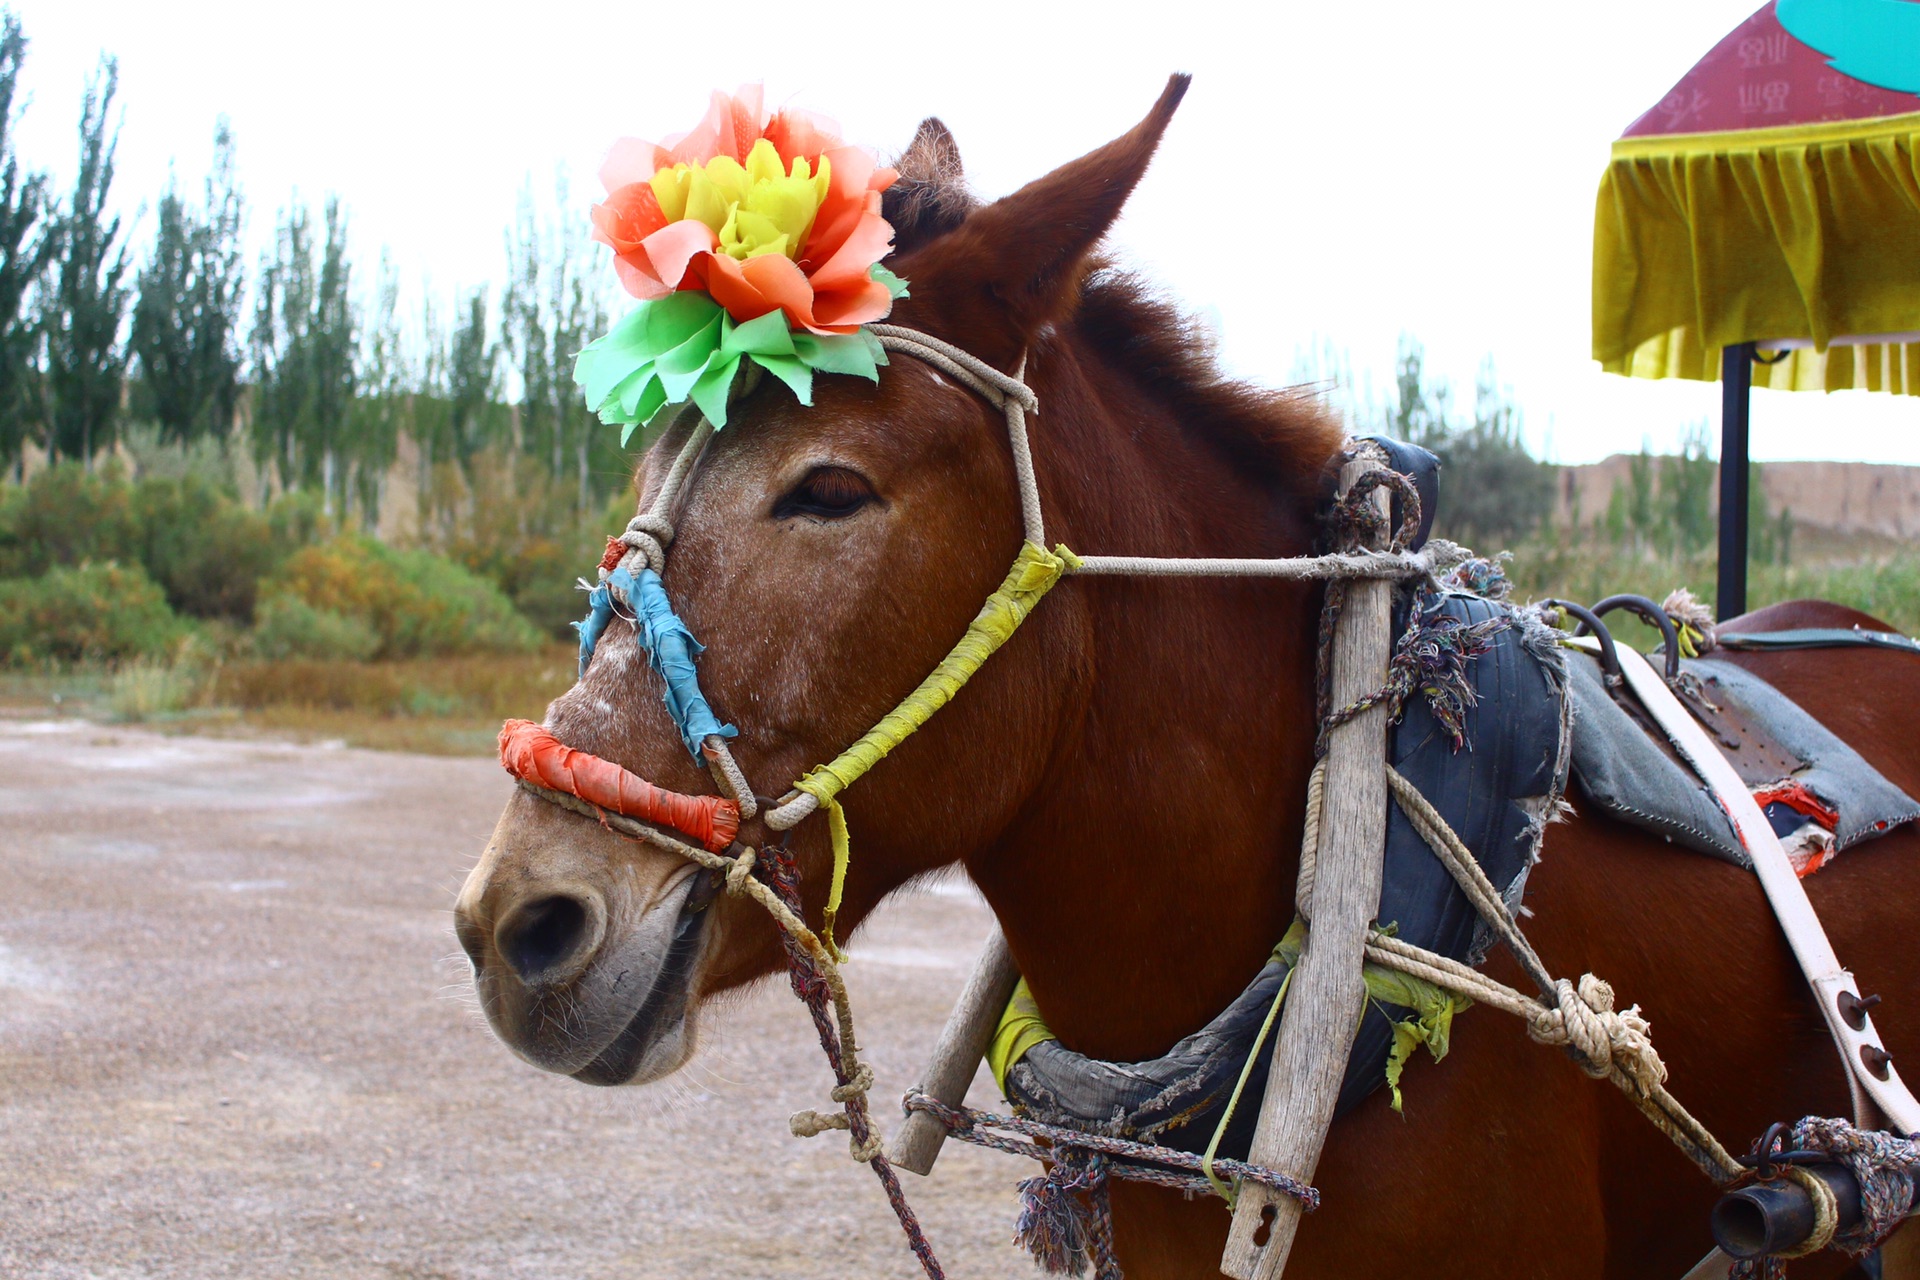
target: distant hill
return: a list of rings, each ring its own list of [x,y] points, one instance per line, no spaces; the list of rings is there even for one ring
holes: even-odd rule
[[[1896,542],[1920,542],[1920,466],[1814,461],[1762,463],[1761,480],[1768,512],[1790,509],[1796,528],[1818,530],[1843,537]],[[1613,490],[1629,484],[1630,455],[1616,454],[1598,463],[1560,468],[1555,520],[1563,525],[1571,522],[1576,505],[1584,524],[1605,514]]]

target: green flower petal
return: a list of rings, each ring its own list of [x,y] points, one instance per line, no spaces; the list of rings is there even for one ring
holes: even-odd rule
[[[645,311],[646,340],[654,351],[664,351],[678,346],[724,313],[723,308],[706,293],[695,291],[679,291],[662,298],[643,303],[636,311]]]
[[[727,403],[734,376],[738,369],[741,357],[729,354],[717,354],[691,388],[688,396],[717,431],[725,426],[727,415]]]
[[[665,388],[668,401],[676,403],[685,400],[690,390],[716,359],[738,359],[722,355],[722,348],[727,321],[724,315],[715,315],[709,323],[669,350],[662,352],[654,358],[653,366]]]
[[[869,269],[870,278],[886,286],[894,300],[910,296],[907,282],[882,265],[875,263]]]
[[[576,359],[574,373],[588,406],[602,421],[623,427],[623,445],[665,406],[692,401],[717,429],[726,424],[728,400],[741,360],[748,357],[786,384],[800,402],[810,406],[814,373],[822,372],[878,379],[878,370],[889,362],[883,345],[867,328],[846,335],[792,332],[783,313],[776,311],[738,325],[708,293],[688,290],[640,303],[606,334],[587,345]],[[874,267],[872,278],[885,284],[894,297],[906,296],[906,283],[883,268]]]
[[[793,392],[801,405],[810,406],[813,374],[813,369],[802,359],[791,356],[756,354],[750,358],[785,383]]]
[[[863,330],[855,334],[837,335],[795,334],[793,340],[795,355],[816,371],[864,377],[877,383],[879,370],[874,353],[879,350],[877,339],[869,346],[867,340],[872,336]]]
[[[755,319],[735,326],[723,343],[723,349],[731,353],[776,356],[792,356],[795,351],[795,336],[791,333],[784,312],[774,311]]]

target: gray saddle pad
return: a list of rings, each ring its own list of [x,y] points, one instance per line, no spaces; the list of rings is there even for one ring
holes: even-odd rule
[[[1759,677],[1730,663],[1709,658],[1682,661],[1682,671],[1697,680],[1700,696],[1725,712],[1725,720],[1752,729],[1750,734],[1715,733],[1744,781],[1756,788],[1783,781],[1797,782],[1838,815],[1832,833],[1835,853],[1919,817],[1920,806],[1800,706]],[[1726,814],[1692,771],[1675,756],[1658,730],[1624,708],[1607,690],[1598,662],[1589,655],[1570,658],[1566,668],[1574,712],[1571,774],[1585,796],[1597,809],[1689,848],[1747,866],[1751,865]],[[1770,822],[1783,838],[1806,823],[1807,817],[1780,804],[1765,805]]]

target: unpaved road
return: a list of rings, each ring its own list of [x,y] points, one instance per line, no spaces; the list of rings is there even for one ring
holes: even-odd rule
[[[848,1160],[842,1137],[797,1141],[785,1132],[789,1112],[823,1105],[829,1079],[802,1008],[771,982],[716,1019],[701,1057],[675,1080],[646,1089],[596,1090],[522,1065],[483,1027],[450,927],[450,903],[511,785],[496,764],[15,720],[0,722],[0,1277],[543,1277],[908,1277],[918,1274],[871,1174]],[[896,1098],[918,1069],[987,927],[985,908],[964,890],[899,901],[858,937],[849,974],[882,1101]],[[1015,1158],[950,1144],[931,1180],[903,1175],[937,1249],[958,1279],[1034,1274],[1009,1241],[1014,1181],[1034,1170]],[[975,1103],[991,1101],[991,1083],[976,1080]]]

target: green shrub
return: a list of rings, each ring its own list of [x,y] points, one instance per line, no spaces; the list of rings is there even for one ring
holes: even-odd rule
[[[575,583],[582,576],[590,577],[601,548],[568,547],[553,538],[537,536],[487,547],[462,546],[455,552],[467,567],[499,586],[519,611],[545,635],[569,639],[573,634],[570,624],[586,613],[585,595]]]
[[[253,619],[257,584],[294,549],[278,538],[269,518],[234,502],[201,476],[187,475],[174,478],[146,478],[133,485],[130,504],[135,553],[166,592],[170,605],[179,612],[203,618],[225,618],[245,625]]]
[[[0,579],[0,658],[15,666],[153,657],[167,653],[185,634],[185,627],[168,606],[163,591],[139,565],[110,561],[73,567],[57,566],[34,578]]]
[[[373,657],[381,647],[382,637],[366,619],[317,608],[291,593],[272,596],[260,607],[254,632],[255,648],[260,657],[276,660],[292,658],[343,661],[364,661]]]
[[[234,499],[214,481],[197,472],[149,476],[130,485],[118,475],[87,472],[77,464],[65,463],[37,472],[25,486],[0,486],[0,577],[34,577],[54,567],[112,560],[138,561],[165,592],[170,606],[178,613],[246,625],[252,621],[257,584],[297,548],[316,541],[327,525],[316,500],[304,495],[278,498],[266,513],[255,512]]]
[[[67,462],[37,472],[25,486],[7,486],[0,494],[0,578],[34,577],[56,566],[73,566],[90,561],[129,560],[137,557],[132,545],[136,528],[128,486],[119,477],[86,471],[79,463]]]
[[[457,564],[424,551],[398,551],[361,535],[345,535],[295,553],[263,587],[264,599],[294,598],[319,612],[362,621],[380,638],[376,657],[391,658],[479,653],[528,652],[539,645],[539,635],[495,585]]]

